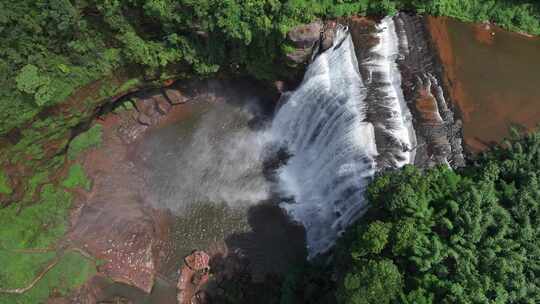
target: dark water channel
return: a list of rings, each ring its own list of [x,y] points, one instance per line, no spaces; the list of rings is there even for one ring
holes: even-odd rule
[[[468,24],[449,19],[439,19],[431,25],[440,28],[440,34],[447,30],[446,45],[438,41],[453,97],[461,111],[464,124],[464,135],[467,146],[474,151],[479,151],[509,135],[509,126],[520,125],[532,130],[540,121],[540,79],[538,75],[540,68],[540,37],[531,38],[520,34],[508,32],[495,27],[482,24]]]

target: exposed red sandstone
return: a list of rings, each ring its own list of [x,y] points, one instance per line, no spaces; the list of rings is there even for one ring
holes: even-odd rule
[[[164,115],[170,112],[172,107],[164,96],[157,94],[142,98],[136,98],[137,111],[127,111],[116,114],[109,114],[98,122],[104,125],[103,147],[91,151],[84,156],[83,163],[87,173],[94,181],[91,193],[81,193],[79,206],[73,214],[72,221],[72,228],[68,238],[96,258],[103,260],[104,264],[99,267],[99,272],[115,281],[134,286],[148,293],[152,290],[157,271],[161,263],[165,263],[170,249],[168,242],[169,235],[168,227],[170,218],[168,212],[152,209],[145,189],[142,173],[135,165],[136,160],[131,152],[133,143],[150,127],[164,120]]]
[[[104,122],[104,144],[105,148],[92,151],[84,158],[84,165],[87,172],[93,179],[93,190],[85,196],[73,220],[73,228],[69,236],[72,241],[95,257],[104,261],[103,265],[99,267],[99,272],[106,275],[115,281],[125,283],[139,288],[148,293],[152,290],[156,271],[156,260],[154,247],[158,243],[167,241],[167,233],[160,230],[159,222],[167,219],[166,215],[152,210],[145,200],[142,178],[138,175],[129,156],[128,148],[116,133],[114,127],[123,119],[129,119],[127,114],[120,117],[110,116]]]
[[[194,251],[190,256],[185,257],[178,282],[177,287],[178,291],[178,304],[201,304],[206,303],[206,296],[202,288],[207,283],[209,278],[210,262],[210,258],[208,254],[202,251]]]

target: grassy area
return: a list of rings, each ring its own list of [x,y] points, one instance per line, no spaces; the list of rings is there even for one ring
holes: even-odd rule
[[[7,175],[2,171],[0,171],[0,194],[11,194],[12,192],[12,190],[9,184]]]
[[[91,182],[86,175],[83,168],[80,164],[75,164],[70,167],[67,178],[62,182],[62,186],[69,188],[73,188],[80,187],[88,191],[90,190],[91,186]]]
[[[72,140],[69,146],[68,155],[69,159],[73,160],[82,152],[90,148],[99,147],[102,142],[102,138],[103,128],[101,124],[96,124],[85,132],[80,134]]]
[[[62,183],[62,188],[49,183],[42,185],[47,179],[48,173],[39,173],[30,178],[27,200],[31,200],[35,191],[40,185],[39,201],[21,208],[20,204],[13,204],[0,210],[0,222],[3,226],[0,230],[0,281],[0,287],[9,289],[25,287],[48,265],[58,257],[59,261],[33,288],[21,295],[13,295],[0,293],[0,304],[16,303],[25,304],[43,303],[50,296],[68,295],[69,291],[83,284],[96,270],[95,264],[77,252],[68,251],[64,253],[56,249],[58,242],[66,232],[68,225],[68,219],[73,197],[65,188],[81,187],[89,191],[91,185],[81,165],[75,163],[70,168],[67,176]]]
[[[20,206],[16,203],[0,210],[0,221],[2,225],[0,232],[0,249],[46,248],[53,246],[58,239],[66,232],[66,220],[72,200],[72,195],[61,188],[57,188],[51,184],[47,184],[42,187],[40,201],[19,210]]]
[[[34,287],[24,294],[18,295],[10,295],[0,293],[0,304],[29,304],[44,303],[51,296],[63,296],[68,295],[71,290],[80,286],[90,277],[97,272],[93,261],[89,260],[78,253],[74,252],[68,252],[61,259],[58,264],[47,273]],[[3,266],[0,272],[0,286],[7,288],[19,288],[26,285],[33,280],[44,267],[55,258],[55,253],[15,253],[7,251],[0,251],[0,262]],[[3,280],[2,275],[9,278]]]

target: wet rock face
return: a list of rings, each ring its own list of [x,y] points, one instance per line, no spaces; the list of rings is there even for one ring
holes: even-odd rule
[[[321,32],[323,29],[323,24],[321,20],[317,20],[313,22],[305,25],[300,25],[290,31],[287,35],[288,39],[293,45],[296,48],[295,51],[287,55],[288,59],[295,63],[300,64],[308,62],[313,52],[315,47],[319,40],[321,36]]]
[[[397,60],[402,76],[402,87],[404,96],[414,117],[414,126],[417,136],[416,158],[415,165],[423,167],[428,167],[440,164],[448,164],[454,167],[463,166],[465,162],[463,154],[461,121],[455,118],[450,96],[445,90],[442,80],[443,73],[436,51],[430,43],[429,36],[425,21],[422,17],[409,15],[402,13],[395,17],[396,29],[400,38],[400,52],[402,56]]]
[[[168,234],[163,223],[167,221],[167,214],[150,208],[147,202],[142,178],[136,169],[130,155],[128,147],[112,126],[118,126],[122,120],[135,122],[127,112],[117,116],[110,116],[102,123],[105,124],[103,139],[105,148],[92,151],[85,158],[83,162],[87,173],[93,178],[93,187],[90,193],[85,194],[81,204],[74,214],[72,220],[73,229],[69,235],[69,239],[94,257],[104,261],[104,264],[99,267],[99,272],[117,282],[121,282],[138,288],[148,293],[152,290],[161,255],[164,249],[162,245],[168,241]]]
[[[325,50],[332,46],[335,35],[335,31],[337,24],[336,20],[323,23],[320,19],[313,22],[308,24],[298,26],[291,30],[287,35],[289,41],[296,48],[292,53],[287,54],[287,58],[292,62],[296,64],[305,64],[309,62],[314,52],[320,52]]]
[[[428,167],[439,164],[449,164],[453,166],[462,166],[464,162],[461,143],[461,125],[459,120],[455,120],[451,106],[449,94],[445,92],[441,81],[442,75],[441,66],[437,60],[436,52],[431,46],[428,33],[423,18],[400,13],[393,19],[398,42],[399,56],[395,59],[401,75],[401,87],[407,106],[413,117],[412,121],[416,136],[417,144],[413,147],[409,147],[415,152],[415,165],[422,167]],[[355,52],[359,62],[359,70],[364,79],[373,79],[377,81],[377,74],[369,71],[371,58],[377,58],[377,55],[372,53],[372,48],[381,42],[377,36],[377,19],[355,16],[338,19],[338,23],[347,24],[355,45]],[[377,120],[385,119],[385,111],[379,107],[377,100],[384,97],[375,94],[373,106],[369,109],[370,115]],[[390,143],[384,136],[380,136],[376,129],[377,146],[386,146]],[[367,60],[367,64],[362,63]]]
[[[335,21],[329,21],[324,24],[324,28],[322,30],[322,37],[320,37],[320,47],[319,51],[321,52],[326,50],[332,46],[335,37],[337,24],[339,24]]]

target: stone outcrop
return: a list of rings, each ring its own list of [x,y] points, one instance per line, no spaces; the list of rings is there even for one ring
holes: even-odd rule
[[[163,96],[173,105],[181,104],[186,102],[190,100],[193,96],[188,96],[177,88],[167,88],[163,90]]]
[[[136,118],[139,123],[145,126],[150,126],[158,124],[162,116],[166,115],[171,110],[173,105],[177,105],[185,103],[192,99],[193,96],[186,95],[186,93],[182,92],[179,85],[174,85],[161,90],[152,90],[148,92],[134,95],[135,105],[138,113]]]
[[[430,42],[429,34],[423,17],[400,13],[395,17],[396,29],[400,38],[400,52],[403,56],[397,60],[402,76],[402,89],[409,108],[414,116],[413,122],[417,137],[416,157],[415,164],[422,167],[428,167],[438,164],[448,164],[454,167],[460,167],[465,165],[462,144],[462,125],[461,120],[455,118],[453,105],[450,101],[450,94],[446,93],[442,80],[443,74],[441,65],[438,59],[436,51]]]
[[[287,55],[288,59],[297,64],[300,64],[308,62],[316,46],[320,39],[323,28],[323,21],[317,20],[313,22],[308,24],[298,26],[292,29],[287,35],[288,39],[292,44],[295,48],[295,50]]]
[[[335,21],[324,22],[320,20],[317,20],[311,23],[298,26],[289,31],[287,35],[288,40],[292,45],[295,48],[293,52],[287,54],[287,58],[294,64],[305,64],[309,62],[315,52],[320,52],[325,50],[332,46],[335,33],[335,28],[337,24]]]
[[[201,288],[209,281],[210,262],[210,258],[208,254],[203,251],[196,251],[184,258],[184,262],[180,274],[177,286],[178,292],[178,304],[202,304],[207,303],[206,294]]]

